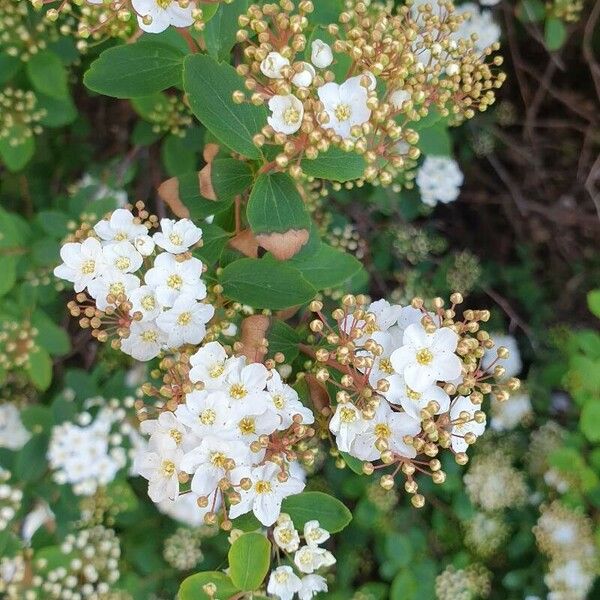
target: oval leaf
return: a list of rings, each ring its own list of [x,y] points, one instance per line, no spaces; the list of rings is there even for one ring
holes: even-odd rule
[[[228,553],[230,577],[234,585],[245,591],[253,591],[260,587],[270,567],[270,558],[271,544],[261,533],[244,533],[232,545]]]
[[[231,597],[240,591],[225,574],[217,571],[210,571],[195,574],[185,579],[180,586],[178,596],[178,600],[212,600],[215,598],[221,598],[226,599]],[[214,584],[216,587],[216,596],[210,596],[204,591],[204,587],[208,584]]]
[[[366,165],[366,161],[362,156],[352,152],[346,152],[337,147],[332,147],[326,152],[319,153],[316,159],[312,160],[304,159],[302,162],[302,169],[307,175],[322,179],[340,182],[345,182],[357,179],[363,176]]]
[[[335,498],[327,494],[320,492],[310,492],[305,492],[286,498],[282,504],[282,512],[289,514],[296,528],[302,529],[305,523],[311,520],[318,520],[321,526],[329,532],[334,533],[339,532],[347,526],[352,519],[352,515],[348,508],[341,502]]]

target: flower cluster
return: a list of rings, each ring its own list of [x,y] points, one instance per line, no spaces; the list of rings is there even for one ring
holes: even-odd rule
[[[129,433],[130,429],[125,421],[126,411],[122,408],[115,408],[109,405],[101,407],[94,419],[90,412],[79,413],[75,423],[67,421],[53,427],[47,457],[55,481],[60,484],[70,484],[75,494],[85,496],[95,494],[99,486],[105,486],[114,480],[118,472],[128,465],[128,455],[123,445],[124,437],[123,432]],[[95,398],[92,403],[98,403]]]
[[[31,435],[22,422],[19,409],[10,401],[0,405],[0,448],[7,448],[11,450],[20,450],[27,442],[30,439]]]
[[[433,207],[438,203],[448,203],[457,199],[464,180],[463,175],[456,161],[450,157],[440,156],[427,156],[417,172],[416,182],[420,192],[422,201],[426,204]]]
[[[463,301],[460,294],[453,294],[451,308],[444,308],[442,298],[435,299],[433,312],[425,309],[422,300],[417,299],[409,306],[392,305],[382,299],[367,306],[365,297],[346,296],[332,315],[337,325],[333,327],[322,313],[322,303],[315,301],[310,307],[319,317],[310,323],[311,330],[321,338],[322,346],[317,343],[304,349],[316,360],[316,379],[337,389],[335,407],[324,406],[321,412],[327,418],[338,449],[366,462],[362,469],[369,474],[378,469],[393,469],[381,478],[381,485],[387,489],[393,487],[395,476],[401,472],[406,478],[405,489],[412,494],[415,506],[422,506],[424,499],[414,478],[416,472],[428,473],[436,484],[444,483],[445,476],[437,455],[441,449],[449,448],[460,465],[467,462],[466,450],[485,430],[486,416],[480,407],[485,395],[491,393],[498,401],[505,401],[511,392],[519,388],[519,380],[512,378],[505,382],[489,383],[490,378],[498,380],[504,373],[504,368],[492,362],[483,368],[482,360],[487,349],[494,347],[494,342],[481,326],[490,316],[486,311],[465,311],[462,320],[456,318],[456,306]],[[496,350],[498,359],[507,355],[507,350],[501,347]],[[372,461],[382,461],[375,467]]]
[[[499,25],[495,22],[491,11],[480,9],[478,5],[472,2],[467,2],[456,8],[456,13],[467,16],[453,36],[457,42],[461,39],[469,39],[473,40],[474,49],[478,52],[484,53],[486,49],[495,45],[500,40],[501,30]]]
[[[46,115],[46,109],[37,109],[37,97],[33,92],[7,87],[0,94],[0,140],[7,140],[10,146],[15,147],[24,144],[35,135],[39,135],[43,131],[40,122]]]
[[[201,541],[202,537],[200,529],[192,529],[185,527],[180,527],[171,535],[165,539],[164,544],[163,556],[167,562],[177,570],[184,571],[194,568],[203,558],[203,553],[201,547]]]
[[[152,131],[158,134],[168,133],[180,137],[184,137],[187,129],[192,123],[192,117],[188,106],[180,99],[176,96],[170,96],[155,105],[147,116],[148,120],[152,123]]]
[[[598,567],[598,555],[594,541],[592,523],[584,516],[566,508],[558,502],[542,507],[540,518],[533,530],[540,550],[550,558],[549,571],[543,579],[550,590],[547,600],[583,600],[587,597],[595,579]]]
[[[142,420],[141,431],[150,435],[148,450],[137,458],[137,466],[140,474],[149,480],[149,495],[154,502],[178,499],[181,484],[187,484],[191,475],[191,492],[197,495],[197,504],[204,509],[209,508],[203,519],[208,524],[216,522],[218,509],[222,506],[224,517],[221,527],[231,528],[229,519],[252,511],[264,526],[272,525],[279,515],[282,500],[287,496],[301,492],[305,483],[290,469],[298,457],[292,446],[315,433],[308,427],[314,420],[312,412],[302,405],[295,390],[283,382],[278,372],[258,363],[249,363],[244,356],[229,356],[225,348],[217,342],[208,342],[189,358],[187,381],[169,379],[173,389],[177,388],[178,394],[173,393],[164,410],[154,419]]]
[[[457,569],[450,565],[437,577],[435,586],[436,596],[437,600],[475,600],[485,598],[490,594],[491,588],[491,574],[483,565],[473,564],[463,569]]]
[[[9,482],[11,476],[10,472],[0,467],[0,532],[2,532],[10,526],[17,513],[20,509],[23,496],[22,490],[12,486]]]
[[[273,570],[268,578],[267,592],[282,600],[291,600],[297,596],[301,600],[309,600],[319,593],[329,591],[325,578],[315,572],[331,566],[336,562],[333,554],[321,546],[329,539],[330,535],[316,520],[309,521],[304,525],[302,537],[295,528],[288,514],[282,513],[279,517],[272,533],[273,539],[278,549],[288,556],[291,564],[280,566]],[[301,546],[301,537],[305,539]]]
[[[465,524],[465,544],[482,558],[488,558],[496,553],[497,550],[505,543],[509,536],[510,531],[507,524],[501,515],[489,514],[480,512],[476,512]]]
[[[69,242],[61,247],[61,257],[64,262],[54,270],[55,275],[74,284],[78,299],[68,304],[72,315],[81,317],[81,327],[91,327],[95,336],[101,341],[107,340],[110,334],[116,334],[112,344],[141,362],[157,357],[163,349],[180,347],[185,344],[198,344],[206,335],[206,324],[214,316],[214,307],[200,301],[206,298],[206,287],[202,280],[203,263],[191,254],[190,249],[201,241],[202,231],[187,219],[176,221],[164,218],[160,222],[161,230],[149,236],[149,229],[157,225],[156,218],[142,222],[149,217],[139,202],[140,216],[136,217],[127,209],[116,209],[108,219],[101,220],[82,242]],[[91,302],[83,290],[92,298]]]
[[[493,90],[502,84],[505,75],[493,72],[486,58],[499,47],[495,41],[481,51],[471,37],[471,30],[459,30],[466,19],[446,0],[434,8],[430,5],[393,7],[392,3],[368,3],[351,0],[339,17],[339,24],[330,24],[321,39],[312,37],[308,47],[305,32],[308,26],[307,15],[313,11],[313,2],[303,0],[296,8],[292,2],[252,6],[239,20],[238,41],[248,44],[243,52],[247,61],[237,67],[244,78],[254,104],[269,104],[268,124],[254,140],[259,147],[268,142],[283,147],[272,166],[287,169],[298,178],[302,173],[301,158],[313,159],[333,145],[363,155],[366,161],[363,179],[384,185],[402,182],[397,175],[413,166],[419,155],[417,133],[409,125],[428,115],[433,107],[456,122],[474,116],[474,110],[485,110],[495,99]],[[246,92],[236,91],[233,97],[236,102],[246,102]],[[497,66],[503,61],[497,56],[492,62]]]

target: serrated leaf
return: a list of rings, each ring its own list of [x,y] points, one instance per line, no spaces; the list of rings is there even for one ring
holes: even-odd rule
[[[229,567],[229,574],[234,585],[245,591],[252,591],[258,589],[262,583],[269,570],[271,545],[265,536],[260,533],[250,533],[242,534],[232,545],[228,553]]]
[[[278,310],[304,304],[312,300],[316,292],[315,288],[304,278],[298,270],[285,264],[277,262],[273,259],[267,261],[244,258],[227,265],[221,274],[220,281],[224,289],[224,295],[233,300],[258,308],[267,308]]]
[[[318,520],[321,526],[329,532],[334,533],[339,532],[347,526],[352,519],[352,515],[350,511],[342,502],[331,496],[322,492],[312,492],[308,491],[284,499],[282,506],[282,512],[289,514],[297,529],[302,529],[305,523],[311,520]]]
[[[341,183],[357,179],[363,176],[366,165],[365,159],[360,155],[353,152],[346,152],[338,147],[332,146],[328,151],[319,153],[318,157],[314,160],[302,159],[302,169],[308,175],[317,178],[334,181],[341,182]]]
[[[91,90],[101,94],[118,98],[133,98],[143,96],[147,96],[174,86],[180,86],[182,81],[183,55],[180,51],[172,46],[160,44],[155,42],[137,42],[139,43],[122,45],[105,50],[92,64],[84,76],[84,83]]]
[[[253,144],[253,138],[266,123],[266,107],[247,104],[237,104],[233,102],[232,96],[235,91],[244,89],[244,81],[231,65],[218,62],[207,55],[195,54],[186,57],[184,62],[183,83],[192,111],[202,124],[221,142],[231,149],[251,159],[258,159],[262,156],[261,151]]]

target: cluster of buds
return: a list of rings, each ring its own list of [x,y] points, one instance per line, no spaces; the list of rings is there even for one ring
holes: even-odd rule
[[[287,0],[277,4],[252,5],[239,21],[238,41],[245,44],[245,61],[236,68],[245,79],[246,91],[237,90],[232,97],[238,103],[249,101],[257,105],[267,103],[271,112],[267,126],[253,139],[259,147],[267,143],[282,147],[282,151],[265,168],[287,169],[294,178],[302,175],[301,159],[314,159],[333,145],[364,156],[367,167],[358,182],[368,181],[385,185],[407,183],[410,179],[408,172],[419,156],[417,132],[409,126],[427,115],[433,107],[455,125],[485,109],[495,101],[494,89],[502,85],[504,74],[493,71],[503,60],[497,56],[489,63],[488,58],[499,46],[494,42],[482,53],[475,49],[473,39],[460,37],[459,27],[466,17],[456,13],[452,4],[444,1],[435,12],[429,4],[419,7],[402,6],[395,11],[390,3],[351,1],[339,18],[340,24],[330,24],[322,36],[335,40],[331,45],[313,35],[309,48],[306,34],[309,27],[308,15],[313,11],[312,1],[302,1],[297,6]]]
[[[10,146],[16,147],[25,143],[35,135],[41,134],[42,130],[40,122],[46,115],[46,110],[37,108],[37,97],[33,92],[7,87],[0,94],[0,139],[7,140]]]
[[[28,321],[19,322],[9,321],[4,321],[0,323],[0,367],[6,371],[11,371],[19,369],[27,368],[31,354],[37,350],[36,341],[38,334],[38,330]]]
[[[545,4],[548,11],[551,16],[562,20],[568,23],[573,23],[580,20],[584,4],[583,0],[551,0]]]
[[[20,510],[23,496],[22,490],[12,486],[9,482],[12,474],[8,471],[0,468],[0,532],[4,531],[10,527],[18,511]]]
[[[347,295],[332,313],[333,324],[324,316],[322,302],[314,301],[310,308],[318,316],[309,324],[314,336],[302,350],[315,360],[315,380],[335,391],[335,405],[322,404],[321,413],[328,421],[329,430],[335,437],[335,448],[364,462],[363,471],[368,474],[382,470],[386,473],[379,480],[384,489],[392,489],[397,475],[405,477],[405,490],[412,495],[412,503],[419,508],[425,503],[414,475],[424,473],[439,485],[446,479],[438,455],[444,448],[452,452],[457,463],[463,465],[468,461],[466,451],[485,430],[486,418],[481,405],[487,394],[501,402],[520,386],[518,378],[502,379],[506,369],[500,364],[509,354],[505,347],[498,348],[496,358],[490,361],[489,354],[495,343],[481,326],[491,317],[488,311],[465,310],[459,318],[456,307],[463,302],[462,296],[455,292],[447,309],[442,298],[435,299],[431,310],[426,309],[422,300],[417,298],[408,306],[392,305],[383,300],[368,305],[367,297]]]
[[[189,107],[180,99],[176,96],[169,96],[162,101],[156,104],[147,116],[148,120],[152,123],[152,129],[154,133],[159,134],[168,133],[180,137],[185,137],[186,131],[191,125],[193,121]]]

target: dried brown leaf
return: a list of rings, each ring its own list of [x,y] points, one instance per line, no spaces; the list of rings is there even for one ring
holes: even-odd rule
[[[271,321],[270,317],[263,315],[252,315],[244,319],[241,324],[240,331],[241,329],[240,342],[242,347],[241,352],[251,362],[258,363],[262,363],[268,351],[266,344],[264,343]]]
[[[157,191],[159,196],[176,216],[180,218],[189,218],[190,214],[188,209],[179,197],[179,182],[177,177],[174,177],[162,182]]]
[[[229,245],[246,256],[252,258],[258,258],[258,251],[259,245],[257,240],[251,230],[247,229],[234,236],[229,242]]]
[[[325,385],[321,382],[312,374],[308,374],[305,376],[309,391],[309,395],[315,409],[320,412],[325,408],[330,408],[330,401],[329,394]]]
[[[297,254],[304,245],[308,242],[309,236],[309,231],[305,229],[291,229],[283,233],[259,234],[256,238],[259,244],[273,255],[277,260],[288,260]]]

